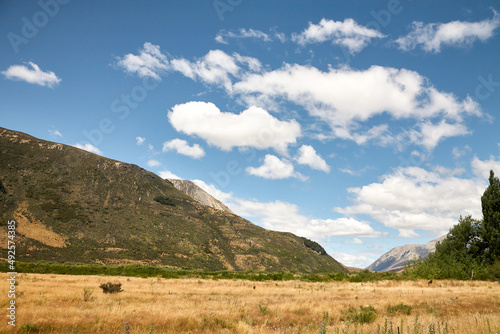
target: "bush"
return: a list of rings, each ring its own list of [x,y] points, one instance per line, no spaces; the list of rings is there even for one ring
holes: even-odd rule
[[[175,206],[175,202],[170,198],[163,196],[158,196],[154,198],[155,201],[159,203],[164,205]]]
[[[103,293],[118,293],[123,291],[121,288],[122,283],[115,283],[107,282],[109,283],[104,283],[100,285],[100,287],[103,291]]]
[[[370,323],[374,321],[376,317],[377,312],[374,307],[370,306],[364,307],[360,306],[359,310],[354,307],[349,307],[348,311],[342,311],[342,315],[341,320],[361,324]]]
[[[92,295],[94,290],[95,289],[90,289],[84,288],[83,296],[83,300],[86,302],[88,301],[92,301],[93,299]]]
[[[35,333],[39,332],[39,326],[33,323],[24,323],[21,327],[21,332],[26,333]]]
[[[390,305],[387,308],[387,312],[392,315],[393,314],[397,314],[397,313],[405,315],[410,315],[411,311],[412,311],[412,307],[408,305],[401,303],[399,304],[394,306]]]

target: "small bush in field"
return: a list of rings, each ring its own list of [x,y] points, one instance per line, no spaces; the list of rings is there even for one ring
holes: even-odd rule
[[[93,299],[92,295],[94,290],[95,289],[92,289],[84,288],[83,299],[85,302],[94,300]]]
[[[377,312],[374,307],[370,306],[365,307],[362,306],[358,309],[354,307],[349,307],[349,309],[345,311],[342,311],[342,315],[341,320],[359,324],[370,323],[374,321],[376,317]]]
[[[122,283],[115,283],[107,282],[109,283],[104,283],[100,285],[100,287],[103,291],[103,293],[118,293],[123,291],[121,288]]]
[[[405,315],[410,315],[412,310],[412,307],[408,305],[401,303],[400,304],[392,306],[392,305],[387,306],[387,312],[390,314],[397,314],[397,313]]]

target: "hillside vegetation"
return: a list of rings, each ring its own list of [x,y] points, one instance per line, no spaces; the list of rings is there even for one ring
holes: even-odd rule
[[[168,181],[137,166],[102,157],[73,147],[37,139],[22,133],[0,128],[0,222],[2,230],[6,229],[8,220],[14,219],[17,223],[17,260],[26,262],[47,261],[113,265],[136,264],[162,266],[175,269],[206,270],[241,270],[315,272],[346,272],[345,268],[334,259],[293,234],[266,230],[232,213],[214,209],[201,204],[177,189]],[[6,240],[0,240],[1,248],[7,245]],[[7,232],[2,232],[2,239],[6,236]]]
[[[436,245],[436,251],[430,254],[428,258],[418,262],[405,270],[404,275],[409,277],[453,279],[500,279],[500,180],[490,170],[489,185],[481,198],[483,216],[483,220],[476,220],[469,216],[460,218],[459,223],[452,228],[445,239]]]

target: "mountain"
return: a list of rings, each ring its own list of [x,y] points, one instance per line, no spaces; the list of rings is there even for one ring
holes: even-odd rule
[[[311,245],[315,244],[292,234],[266,230],[230,212],[215,209],[200,203],[179,190],[170,182],[137,166],[102,157],[74,147],[42,140],[22,133],[0,128],[0,207],[1,247],[6,247],[7,225],[8,220],[15,219],[17,223],[16,234],[16,260],[29,262],[41,260],[64,262],[115,264],[137,263],[188,269],[213,270],[238,270],[317,272],[330,272],[347,271],[336,260]]]
[[[177,189],[183,192],[191,197],[200,203],[218,210],[227,211],[225,212],[233,213],[228,207],[195,184],[194,182],[185,180],[173,179],[168,179]]]
[[[447,235],[445,235],[431,241],[423,245],[413,244],[395,247],[383,255],[368,267],[366,269],[375,271],[390,272],[394,272],[401,271],[406,263],[413,261],[421,257],[422,259],[428,257],[429,254],[435,250],[436,243],[445,239]]]

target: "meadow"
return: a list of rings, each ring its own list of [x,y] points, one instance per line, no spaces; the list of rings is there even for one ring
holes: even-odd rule
[[[306,282],[298,280],[276,281],[253,281],[237,279],[217,279],[185,278],[175,279],[88,275],[25,274],[17,275],[17,303],[16,326],[14,330],[7,323],[6,316],[1,316],[0,333],[242,333],[405,333],[409,334],[428,333],[500,333],[500,286],[499,282],[435,280],[431,283],[426,280],[389,280],[357,283],[341,281],[321,282]],[[121,283],[123,292],[105,295],[98,286],[108,282]],[[0,294],[7,296],[7,274],[0,273]],[[0,308],[5,312],[9,299],[1,297]]]

